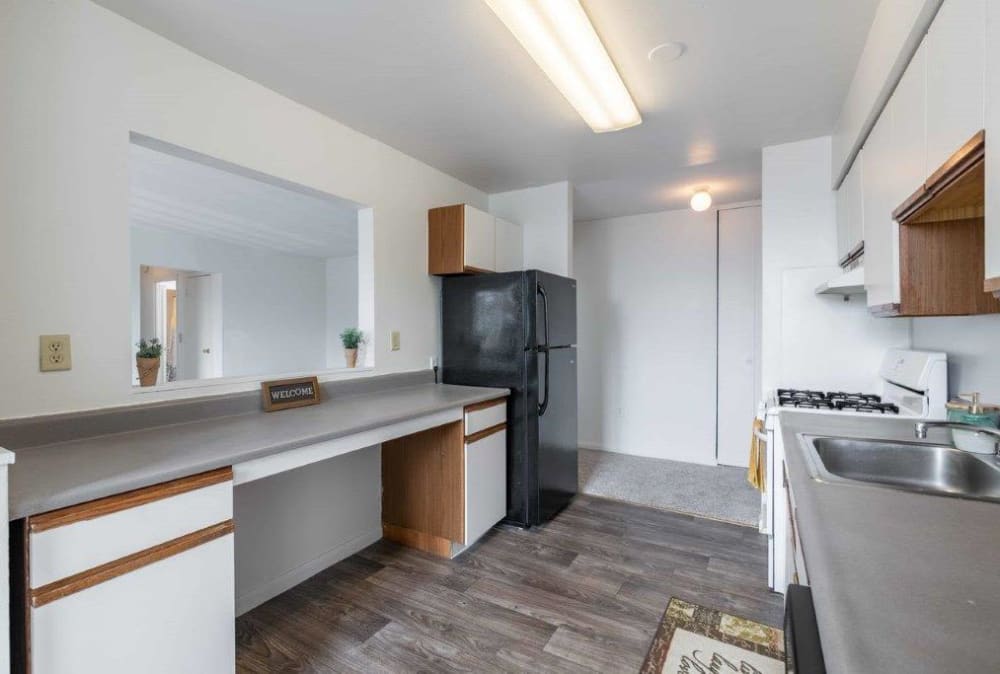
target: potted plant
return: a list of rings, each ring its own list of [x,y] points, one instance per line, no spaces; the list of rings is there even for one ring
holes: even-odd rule
[[[358,346],[364,342],[364,334],[359,328],[351,327],[343,330],[340,335],[344,349],[346,364],[348,368],[355,368],[357,364]]]
[[[152,386],[156,384],[160,366],[160,359],[162,354],[163,346],[155,336],[148,341],[144,338],[137,343],[136,362],[140,383],[142,387]]]

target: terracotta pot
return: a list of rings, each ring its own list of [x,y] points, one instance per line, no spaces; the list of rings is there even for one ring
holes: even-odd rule
[[[352,349],[345,349],[344,351],[345,359],[347,367],[351,368],[355,368],[357,364],[357,359],[358,351],[357,347]]]
[[[142,387],[154,386],[157,382],[160,365],[160,358],[145,358],[136,356],[136,362],[140,383]]]

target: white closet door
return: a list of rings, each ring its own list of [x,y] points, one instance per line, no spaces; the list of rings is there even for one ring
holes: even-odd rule
[[[718,381],[717,460],[721,465],[748,466],[750,434],[758,397],[758,358],[759,331],[761,210],[758,206],[719,211],[718,327]]]

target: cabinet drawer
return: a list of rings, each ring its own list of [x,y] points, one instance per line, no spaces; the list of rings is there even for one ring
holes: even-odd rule
[[[233,519],[232,470],[227,468],[129,492],[28,518],[27,525],[31,553],[29,557],[31,589],[37,588],[194,532]]]
[[[32,674],[58,674],[79,672],[167,674],[177,672],[233,672],[235,659],[234,610],[234,536],[230,533],[197,546],[30,610],[30,663]]]
[[[507,416],[506,398],[502,399],[465,407],[465,435],[470,436],[474,434],[506,422]]]
[[[465,445],[465,544],[470,545],[485,533],[495,524],[506,516],[507,486],[507,452],[506,429],[504,428]]]

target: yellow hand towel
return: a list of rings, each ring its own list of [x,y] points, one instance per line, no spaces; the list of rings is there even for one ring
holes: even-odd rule
[[[748,482],[753,486],[760,491],[764,491],[766,484],[765,468],[766,464],[766,444],[761,442],[756,433],[764,431],[764,423],[762,419],[755,418],[753,424],[750,447],[750,457],[747,475]]]

